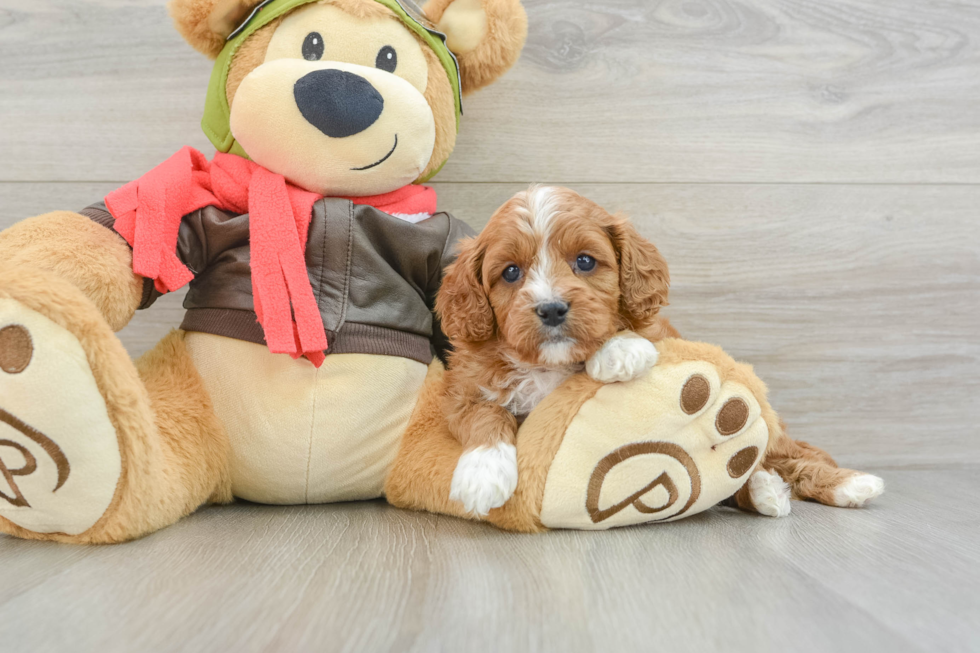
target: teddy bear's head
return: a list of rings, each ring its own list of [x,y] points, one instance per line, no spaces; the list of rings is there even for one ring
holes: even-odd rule
[[[193,47],[215,60],[202,127],[218,150],[243,155],[305,189],[329,196],[361,196],[385,193],[431,177],[443,165],[454,147],[461,107],[461,95],[493,82],[516,61],[526,36],[526,16],[519,0],[430,0],[422,11],[408,0],[170,0],[170,10],[179,31]]]

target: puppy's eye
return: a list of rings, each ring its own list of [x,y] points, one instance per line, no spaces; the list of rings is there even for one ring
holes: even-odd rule
[[[575,266],[577,270],[584,272],[592,271],[596,266],[596,260],[592,257],[586,254],[580,254],[576,260]]]
[[[397,54],[394,48],[388,45],[386,45],[379,50],[376,59],[375,67],[390,73],[394,72],[397,66]]]
[[[510,283],[514,283],[520,278],[521,274],[521,270],[518,266],[514,265],[510,265],[506,268],[505,268],[501,276],[506,282]]]
[[[322,37],[318,32],[311,32],[306,37],[302,46],[302,53],[305,60],[312,61],[320,60],[324,52],[324,45]]]

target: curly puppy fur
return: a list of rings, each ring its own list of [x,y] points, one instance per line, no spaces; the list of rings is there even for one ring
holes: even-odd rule
[[[567,189],[531,188],[500,207],[479,237],[463,242],[458,260],[448,269],[435,307],[455,348],[447,375],[446,407],[450,430],[466,450],[515,441],[519,416],[534,406],[519,401],[521,393],[537,393],[541,398],[582,367],[603,342],[622,329],[633,331],[652,341],[680,335],[658,312],[667,302],[669,277],[666,263],[653,245],[641,237],[624,217],[611,215],[590,201]],[[779,474],[791,487],[793,498],[814,500],[829,505],[857,507],[881,493],[881,479],[839,467],[825,451],[787,437],[784,425],[767,402],[761,402],[770,437],[762,468]],[[577,343],[562,354],[568,357],[555,366],[542,353],[542,330],[531,299],[537,285],[570,301],[568,333]],[[691,342],[685,353],[725,364],[722,374],[747,386],[758,397],[766,397],[766,388],[747,365],[736,364],[711,345]],[[589,275],[574,275],[570,270],[580,250],[597,257],[599,264]],[[524,272],[519,283],[501,281],[501,271],[515,262]],[[757,512],[746,485],[732,500],[738,507]],[[534,267],[542,257],[549,260],[550,273],[535,279]],[[660,356],[661,364],[676,362],[669,352]]]
[[[537,187],[517,195],[498,210],[480,235],[463,243],[457,260],[447,271],[435,308],[454,347],[447,376],[447,411],[450,428],[466,450],[513,443],[520,417],[530,412],[538,401],[574,373],[609,339],[622,330],[634,331],[654,341],[676,333],[667,321],[658,316],[659,308],[667,303],[669,279],[668,266],[654,245],[641,237],[625,217],[611,215],[594,203],[568,189]],[[544,327],[538,310],[556,297],[568,303],[568,314],[560,327]],[[585,252],[596,260],[595,268],[584,272],[575,268],[577,257]],[[519,279],[511,283],[501,276],[504,270],[515,265],[522,271]]]

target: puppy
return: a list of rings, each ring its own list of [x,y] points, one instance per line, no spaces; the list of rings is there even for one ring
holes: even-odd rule
[[[628,381],[644,374],[658,361],[653,341],[679,334],[657,313],[667,302],[669,278],[667,265],[655,246],[641,237],[625,217],[611,215],[591,201],[566,188],[534,187],[515,196],[497,210],[479,236],[462,242],[458,259],[447,270],[435,307],[453,347],[446,376],[448,424],[464,447],[453,477],[450,497],[480,516],[508,501],[517,486],[516,434],[519,423],[546,396],[570,376],[583,370],[600,382]]]

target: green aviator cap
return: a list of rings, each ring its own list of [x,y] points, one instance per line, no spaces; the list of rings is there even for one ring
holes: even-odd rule
[[[227,97],[226,86],[232,60],[239,47],[257,30],[297,7],[317,1],[313,0],[266,0],[257,6],[239,27],[231,33],[215,62],[210,79],[202,122],[203,131],[218,151],[248,157],[230,131],[230,108]],[[431,48],[445,69],[454,93],[457,131],[462,112],[460,75],[457,60],[446,44],[446,36],[434,29],[418,8],[408,0],[374,0],[390,10]],[[440,163],[430,177],[435,174],[444,162]]]

